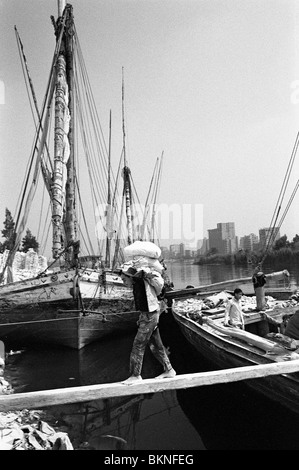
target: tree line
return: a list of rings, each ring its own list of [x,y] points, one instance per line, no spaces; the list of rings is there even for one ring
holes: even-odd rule
[[[4,239],[4,243],[0,242],[0,253],[4,253],[5,249],[11,251],[15,244],[16,238],[15,223],[12,216],[10,211],[6,207],[5,214],[5,219],[3,223],[4,228],[1,232]],[[39,244],[36,239],[36,237],[32,235],[31,231],[27,227],[26,233],[21,242],[19,248],[18,246],[18,251],[27,252],[31,248],[38,253],[39,248]]]
[[[231,254],[223,255],[219,253],[215,247],[209,250],[206,255],[201,255],[196,258],[194,264],[233,264],[243,266],[250,264],[256,265],[260,263],[260,260],[264,258],[263,264],[264,266],[276,264],[280,264],[282,262],[299,262],[299,236],[297,233],[290,242],[286,235],[280,237],[266,253],[261,250],[257,251],[253,251],[240,249],[238,252]]]

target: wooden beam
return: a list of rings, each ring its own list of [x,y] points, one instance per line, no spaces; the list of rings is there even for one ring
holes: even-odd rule
[[[172,291],[168,291],[164,294],[167,299],[171,299],[179,297],[191,296],[196,294],[200,294],[211,295],[217,291],[222,290],[229,290],[233,291],[235,287],[250,283],[252,290],[253,295],[254,291],[252,280],[252,276],[248,276],[250,277],[245,277],[223,281],[187,289],[177,289]],[[281,280],[289,278],[289,273],[286,269],[282,271],[267,274],[266,277],[267,280]],[[267,287],[264,288],[267,289]]]
[[[94,400],[126,396],[161,392],[166,390],[183,389],[194,387],[239,381],[243,380],[260,378],[272,375],[291,373],[299,371],[299,359],[290,361],[234,368],[190,374],[177,375],[176,377],[167,379],[147,379],[128,384],[122,382],[58,389],[13,394],[0,396],[0,412],[27,409],[38,409],[56,405],[90,401]]]

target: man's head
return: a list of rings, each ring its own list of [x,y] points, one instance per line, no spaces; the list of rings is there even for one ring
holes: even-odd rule
[[[236,288],[234,291],[234,296],[236,299],[240,299],[242,297],[243,293],[241,289],[240,288]]]

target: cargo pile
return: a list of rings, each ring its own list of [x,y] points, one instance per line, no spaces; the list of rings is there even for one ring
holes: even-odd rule
[[[66,432],[58,432],[46,422],[42,420],[43,412],[35,410],[24,410],[16,412],[0,413],[0,450],[74,450],[71,442]]]
[[[216,313],[215,308],[219,312],[224,311],[228,300],[232,298],[232,294],[225,291],[207,297],[203,299],[195,296],[185,299],[175,301],[176,310],[181,313],[188,314],[198,314],[203,313],[209,315],[209,313]],[[290,299],[282,302],[275,299],[271,296],[267,296],[265,297],[267,308],[272,309],[278,306],[283,308],[299,304],[299,295],[293,295]],[[244,313],[249,313],[255,311],[257,307],[256,302],[256,296],[249,296],[243,295],[241,299],[241,305]]]
[[[19,281],[30,278],[34,277],[40,273],[47,270],[47,258],[43,256],[37,254],[33,249],[29,249],[26,253],[19,251],[16,252],[12,266],[13,282]],[[2,271],[6,263],[9,252],[9,250],[5,250],[3,254],[0,252],[0,272]],[[6,284],[7,280],[7,269],[6,271],[3,283]]]

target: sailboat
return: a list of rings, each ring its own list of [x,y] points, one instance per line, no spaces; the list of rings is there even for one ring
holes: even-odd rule
[[[111,171],[111,155],[105,144],[94,103],[75,25],[72,5],[58,0],[58,19],[52,19],[56,41],[51,70],[42,107],[38,107],[29,71],[27,75],[36,114],[36,134],[29,166],[32,178],[31,186],[27,182],[22,191],[21,201],[15,226],[15,243],[0,274],[0,338],[7,347],[21,346],[38,342],[65,346],[78,349],[109,334],[135,329],[138,314],[135,310],[131,289],[125,287],[116,268],[123,262],[122,247],[134,241],[132,198],[133,190],[132,176],[126,161],[124,117],[123,122],[123,141],[122,162],[123,190],[119,197],[117,182]],[[49,197],[52,229],[52,252],[53,262],[30,278],[16,279],[13,274],[13,261],[19,247],[27,223],[30,207],[37,190],[40,174]],[[88,224],[96,235],[98,255],[90,255],[90,233],[83,231],[88,222],[82,208],[83,193],[90,189],[94,212],[99,218]],[[92,183],[80,185],[79,157],[84,154],[86,158],[88,175],[93,178]],[[49,142],[52,127],[54,131],[52,160]],[[17,34],[19,48],[23,54],[23,46]],[[106,235],[100,235],[99,225]],[[91,118],[87,113],[87,108],[91,109]],[[111,116],[110,112],[110,140],[111,136]],[[23,61],[27,69],[26,57]],[[105,189],[99,188],[102,182]],[[54,123],[51,127],[51,117]]]

